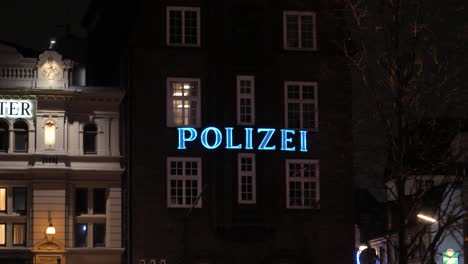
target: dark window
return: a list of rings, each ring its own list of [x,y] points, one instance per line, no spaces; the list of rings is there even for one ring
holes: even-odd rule
[[[27,206],[27,189],[25,188],[16,187],[14,188],[13,189],[13,211],[15,212],[23,215],[26,214]]]
[[[87,247],[87,234],[88,228],[87,224],[76,224],[75,227],[75,247]]]
[[[28,148],[28,125],[23,121],[16,121],[14,125],[14,151],[17,152],[27,152]]]
[[[88,190],[86,189],[76,189],[75,194],[75,215],[87,214],[88,212]]]
[[[93,247],[104,247],[105,245],[105,224],[103,223],[95,224],[97,223],[93,224]]]
[[[6,152],[8,151],[9,141],[9,131],[8,124],[4,121],[0,121],[0,152]]]
[[[96,214],[105,214],[106,212],[106,189],[102,189],[100,188],[98,189],[94,189],[93,192],[93,213]]]
[[[96,144],[97,128],[95,124],[88,124],[84,126],[83,133],[83,142],[84,154],[95,154],[96,152]]]
[[[12,240],[13,242],[13,246],[26,246],[26,224],[22,223],[20,224],[13,224],[13,236]]]

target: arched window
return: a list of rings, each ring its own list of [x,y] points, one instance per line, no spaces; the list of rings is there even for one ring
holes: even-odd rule
[[[27,152],[28,150],[28,125],[23,121],[16,121],[13,126],[14,130],[14,152]]]
[[[96,144],[97,128],[95,124],[88,124],[84,126],[83,133],[83,144],[84,154],[96,154]]]
[[[9,128],[8,123],[3,120],[0,120],[0,152],[8,152],[9,142]]]

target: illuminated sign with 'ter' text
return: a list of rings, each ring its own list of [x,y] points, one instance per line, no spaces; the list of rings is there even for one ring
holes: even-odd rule
[[[9,118],[32,118],[34,113],[34,106],[33,101],[29,100],[10,100],[0,99],[0,117]]]

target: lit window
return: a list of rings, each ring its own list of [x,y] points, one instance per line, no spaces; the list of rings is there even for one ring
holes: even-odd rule
[[[255,158],[255,154],[240,153],[238,156],[238,202],[246,204],[252,204],[256,202],[256,179]]]
[[[316,17],[314,12],[307,12],[285,11],[283,15],[284,39],[284,49],[305,50],[316,50],[316,24],[315,19]]]
[[[0,152],[8,152],[9,142],[9,127],[7,122],[3,120],[0,120]]]
[[[200,46],[200,8],[190,7],[176,7],[172,6],[167,8],[167,44],[171,46]]]
[[[254,91],[255,85],[254,80],[254,76],[237,76],[237,123],[240,125],[253,125],[255,122],[255,95]]]
[[[84,154],[96,154],[96,146],[97,128],[95,124],[86,124],[83,129],[83,144]]]
[[[200,94],[199,90],[200,84],[200,79],[184,79],[168,78],[168,86],[167,103],[168,107],[167,116],[167,123],[169,127],[186,126],[191,126],[200,127]]]
[[[26,187],[18,187],[14,186],[12,187],[6,186],[8,187],[0,187],[0,215],[6,216],[9,222],[0,224],[0,245],[11,247],[26,247],[26,231],[27,209],[27,194],[28,192]],[[12,197],[11,201],[7,201],[7,197]],[[5,231],[9,229],[8,236],[6,235]]]
[[[13,190],[13,212],[23,215],[25,215],[27,211],[27,188],[21,187],[14,187]]]
[[[0,188],[0,212],[5,213],[6,213],[7,209],[7,189],[5,188]]]
[[[14,124],[14,151],[17,152],[27,152],[28,150],[28,125],[23,121],[16,121]]]
[[[13,246],[26,246],[26,224],[24,223],[21,223],[17,224],[13,224],[13,236],[12,240]]]
[[[168,207],[191,207],[196,202],[195,208],[196,207],[200,208],[202,202],[200,198],[197,202],[197,198],[201,191],[201,158],[168,158],[167,170],[168,178]]]
[[[0,225],[0,246],[6,246],[6,224],[2,223]]]
[[[296,209],[301,209],[318,208],[319,200],[319,164],[317,160],[286,160],[286,178],[287,208]]]
[[[316,131],[318,131],[318,109],[317,86],[316,82],[285,82],[285,96],[286,100],[285,104],[286,108],[286,127],[296,129],[306,129]]]

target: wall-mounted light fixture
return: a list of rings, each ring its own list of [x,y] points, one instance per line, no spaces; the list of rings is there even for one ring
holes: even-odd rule
[[[52,223],[51,214],[49,209],[48,216],[49,226],[47,228],[45,232],[46,234],[47,240],[50,241],[52,240],[54,235],[56,234],[56,230]]]
[[[51,120],[47,120],[44,127],[44,143],[50,150],[55,144],[56,132],[56,128],[55,123]]]

